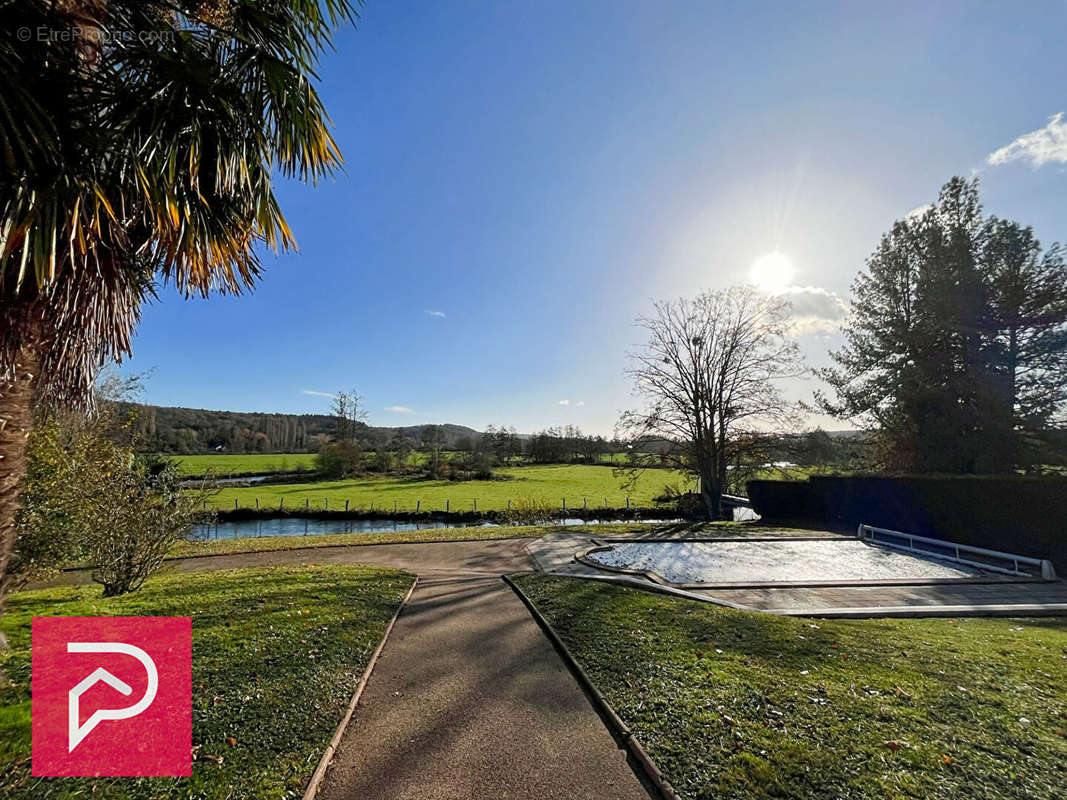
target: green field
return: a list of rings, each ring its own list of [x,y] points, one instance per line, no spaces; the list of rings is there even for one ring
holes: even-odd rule
[[[351,509],[368,509],[373,504],[375,509],[393,510],[414,511],[418,502],[421,511],[445,510],[472,511],[476,500],[478,510],[501,510],[521,498],[538,498],[560,507],[566,498],[567,508],[594,507],[623,507],[628,496],[632,506],[647,506],[669,484],[682,489],[691,487],[686,478],[678,473],[662,470],[647,470],[634,488],[621,488],[622,479],[614,476],[612,468],[605,466],[552,465],[502,468],[497,473],[510,479],[456,482],[392,476],[348,480],[222,488],[213,500],[218,509],[233,509],[235,500],[241,508],[255,507],[257,497],[261,508],[277,508],[283,501],[285,508],[302,508],[307,500],[310,508],[321,509],[328,503],[330,509],[343,509],[347,499]]]
[[[398,571],[349,566],[318,567],[276,567],[152,577],[137,594],[104,599],[98,586],[67,587],[19,592],[9,597],[1,624],[12,646],[0,654],[0,670],[10,680],[0,683],[0,797],[66,800],[82,798],[162,800],[166,798],[222,799],[299,797],[342,715],[370,655],[413,578]],[[30,775],[30,629],[32,616],[99,616],[104,615],[192,616],[193,620],[193,744],[195,757],[190,778],[36,778]]]
[[[1067,798],[1067,619],[927,619],[822,620],[747,612],[588,581],[525,574],[516,578],[685,800],[768,800],[940,798],[947,800],[1021,800]]]
[[[209,454],[165,456],[177,461],[181,474],[189,476],[201,476],[212,472],[218,477],[236,474],[263,474],[314,469],[315,454],[306,453],[283,454]]]

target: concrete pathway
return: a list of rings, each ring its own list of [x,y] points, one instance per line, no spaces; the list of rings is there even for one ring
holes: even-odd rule
[[[499,579],[457,571],[423,579],[399,618],[340,745],[318,795],[329,800],[456,800],[468,798],[499,798],[648,800],[649,796],[579,687],[517,596]]]
[[[532,564],[524,549],[531,539],[512,539],[325,547],[182,558],[167,561],[166,570],[199,571],[267,566],[287,564],[364,564],[401,569],[422,576],[460,572],[470,575],[499,576],[511,572],[531,570]],[[90,570],[71,570],[39,586],[62,584],[82,584],[90,582]]]
[[[168,568],[195,571],[286,564],[358,563],[395,567],[420,575],[419,584],[398,620],[362,696],[317,796],[331,800],[464,800],[468,798],[649,800],[648,794],[581,689],[520,600],[499,576],[533,568],[525,549],[529,539],[405,544],[290,550],[169,561]]]

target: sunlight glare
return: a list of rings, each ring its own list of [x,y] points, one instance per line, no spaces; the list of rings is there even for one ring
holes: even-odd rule
[[[754,262],[750,271],[750,279],[759,289],[773,293],[781,292],[791,285],[795,274],[795,269],[789,258],[780,252],[775,251],[761,257]]]

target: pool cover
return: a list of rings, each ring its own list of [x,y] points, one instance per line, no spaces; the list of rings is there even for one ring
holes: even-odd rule
[[[913,579],[962,579],[985,575],[980,570],[866,544],[858,540],[797,540],[767,541],[677,542],[614,543],[611,550],[589,553],[587,560],[594,563],[656,573],[669,582],[680,584],[703,583],[748,583],[783,582],[802,583]]]

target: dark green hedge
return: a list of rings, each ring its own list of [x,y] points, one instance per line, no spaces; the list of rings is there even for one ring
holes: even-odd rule
[[[854,527],[862,523],[962,543],[1052,560],[1061,575],[1067,575],[1067,479],[1005,476],[907,476],[903,477],[815,476],[806,481],[749,481],[748,495],[757,513],[767,520],[802,520],[835,527]]]

